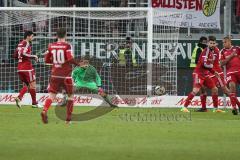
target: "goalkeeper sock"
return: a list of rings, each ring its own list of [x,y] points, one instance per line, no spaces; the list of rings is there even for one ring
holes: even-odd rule
[[[71,121],[71,117],[73,110],[73,100],[71,99],[72,100],[68,100],[67,105],[67,114],[66,121]]]
[[[213,104],[214,108],[216,108],[217,110],[218,106],[218,95],[212,95]]]
[[[112,103],[108,96],[106,95],[107,96],[103,96],[103,98],[111,107],[116,105],[112,104]]]
[[[233,109],[236,109],[236,105],[237,101],[236,94],[234,93],[230,93],[229,95],[232,106]]]
[[[201,95],[200,96],[202,107],[202,109],[206,109],[206,103],[207,95],[203,94]]]
[[[52,103],[52,99],[48,98],[47,98],[45,102],[45,104],[43,110],[43,111],[47,112],[50,107]]]
[[[24,95],[28,90],[28,88],[29,87],[25,86],[20,90],[18,97],[21,101]]]
[[[30,94],[32,99],[32,103],[33,105],[37,104],[36,97],[36,90],[34,89],[29,89]]]
[[[184,107],[188,107],[188,106],[191,102],[191,101],[195,95],[192,91],[188,96],[184,104]]]

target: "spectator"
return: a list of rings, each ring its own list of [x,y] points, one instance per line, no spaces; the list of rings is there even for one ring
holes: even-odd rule
[[[39,3],[41,5],[43,5],[47,7],[48,6],[49,0],[40,0]]]
[[[23,3],[27,3],[27,0],[18,0],[18,1]]]
[[[24,31],[32,31],[33,30],[33,26],[32,22],[28,22],[30,23],[24,23],[22,24],[23,30]]]
[[[207,37],[202,36],[199,40],[199,43],[198,44],[194,49],[192,53],[191,61],[190,66],[190,68],[195,68],[198,62],[198,60],[200,56],[200,55],[202,52],[207,46]]]
[[[133,42],[131,37],[129,35],[127,38],[126,36],[126,40],[125,43],[119,46],[118,61],[119,65],[123,66],[127,66],[127,67],[131,66],[136,67],[138,66],[137,63],[135,54],[132,51],[132,46]]]
[[[120,7],[127,7],[128,5],[128,0],[121,0]]]
[[[109,7],[110,5],[109,0],[100,0],[99,5],[99,7]]]
[[[0,7],[4,7],[4,0],[0,0]]]
[[[33,5],[37,5],[37,4],[36,0],[28,0],[28,4]]]
[[[76,6],[76,4],[75,0],[68,0],[67,3],[68,8],[69,7],[73,7],[75,4]]]
[[[91,0],[91,7],[98,7],[99,1],[100,0]]]

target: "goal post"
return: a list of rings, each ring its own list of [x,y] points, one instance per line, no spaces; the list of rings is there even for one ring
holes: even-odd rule
[[[135,95],[155,96],[154,88],[159,85],[165,87],[167,95],[177,95],[177,48],[179,29],[178,27],[165,25],[156,23],[154,18],[160,14],[163,16],[172,13],[159,13],[159,10],[151,8],[79,8],[75,7],[71,8],[19,7],[0,7],[0,58],[1,62],[0,71],[1,76],[0,81],[1,86],[0,93],[17,93],[21,87],[21,83],[17,75],[16,70],[17,61],[12,58],[12,54],[18,43],[23,37],[24,30],[31,30],[36,33],[35,38],[32,43],[32,54],[37,54],[40,58],[40,62],[34,64],[37,77],[36,81],[38,93],[46,93],[50,74],[50,66],[44,64],[43,59],[43,54],[47,48],[48,43],[55,42],[55,31],[61,27],[66,29],[68,34],[66,39],[73,45],[75,57],[79,58],[85,55],[92,57],[92,65],[96,67],[99,72],[103,82],[103,87],[109,94],[126,95]],[[91,93],[84,90],[77,93]]]

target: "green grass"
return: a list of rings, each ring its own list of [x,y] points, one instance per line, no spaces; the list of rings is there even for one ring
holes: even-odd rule
[[[116,109],[105,115],[92,120],[86,121],[74,122],[70,125],[66,125],[63,121],[57,118],[54,112],[54,106],[49,112],[49,124],[43,125],[40,119],[40,109],[33,109],[29,107],[25,107],[20,110],[13,106],[0,106],[0,160],[6,160],[16,159],[19,160],[62,160],[80,159],[85,160],[128,160],[132,159],[136,160],[173,159],[183,160],[212,159],[239,159],[240,137],[240,116],[232,116],[230,112],[224,113],[191,113],[191,119],[189,114],[180,113],[178,109],[152,109],[124,108]],[[74,113],[85,112],[92,109],[91,107],[74,107]],[[172,119],[173,115],[179,119]],[[155,116],[150,117],[150,115],[157,115]],[[169,118],[167,121],[166,114]]]

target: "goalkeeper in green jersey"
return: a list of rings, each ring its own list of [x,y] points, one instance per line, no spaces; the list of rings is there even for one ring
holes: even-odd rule
[[[74,81],[74,83],[75,89],[86,88],[92,91],[93,93],[98,94],[112,107],[117,107],[116,105],[112,104],[108,96],[101,87],[102,85],[101,79],[97,71],[94,66],[90,65],[88,59],[82,59],[78,67],[75,67],[72,73],[72,77]]]

